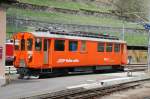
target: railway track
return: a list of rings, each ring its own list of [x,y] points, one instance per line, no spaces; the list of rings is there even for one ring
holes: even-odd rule
[[[100,87],[90,89],[84,88],[80,88],[68,89],[56,92],[44,94],[29,97],[21,98],[22,99],[93,99],[99,97],[100,97],[111,94],[111,93],[123,90],[134,88],[141,85],[143,83],[149,81],[149,79],[144,79],[146,80],[140,80],[126,83],[118,84],[110,86]]]
[[[140,70],[146,70],[148,68],[147,64],[128,64],[125,68],[126,69],[138,70],[136,71]]]

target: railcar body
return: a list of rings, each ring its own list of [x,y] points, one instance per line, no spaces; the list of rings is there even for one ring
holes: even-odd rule
[[[14,48],[13,41],[11,40],[7,40],[5,44],[6,46],[6,57],[5,62],[6,66],[9,65],[13,65],[13,58],[14,60],[13,53],[13,46]],[[0,48],[0,60],[2,60],[2,52],[3,48],[1,46]]]
[[[84,36],[79,33],[79,35],[75,35],[75,33],[69,34],[53,32],[20,32],[13,35],[14,41],[14,66],[18,69],[18,73],[24,76],[25,75],[39,75],[46,72],[54,72],[69,71],[80,70],[78,71],[83,70],[82,68],[86,67],[87,71],[89,68],[95,70],[100,68],[108,68],[106,67],[110,66],[113,68],[121,68],[122,66],[127,64],[127,49],[126,42],[120,40],[105,36],[91,35]]]
[[[9,65],[13,65],[13,60],[14,58],[13,53],[13,48],[14,50],[13,46],[14,48],[13,41],[14,40],[7,40],[5,44],[6,44],[6,66]]]

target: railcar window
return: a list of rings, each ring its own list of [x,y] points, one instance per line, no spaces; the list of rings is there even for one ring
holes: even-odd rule
[[[14,48],[15,50],[19,50],[19,40],[15,39],[14,40]]]
[[[40,38],[36,38],[35,41],[35,50],[37,51],[41,51],[42,45],[42,40]]]
[[[112,52],[112,44],[110,43],[109,42],[106,46],[106,52]]]
[[[114,47],[114,51],[116,52],[120,52],[120,44],[115,44]]]
[[[77,51],[78,43],[77,41],[69,41],[69,51]]]
[[[25,49],[25,39],[21,39],[21,51],[24,51]]]
[[[100,52],[104,52],[104,43],[98,43],[97,51]]]
[[[86,51],[86,41],[81,41],[81,51]]]
[[[55,40],[55,42],[54,46],[55,44],[54,49],[56,51],[64,51],[65,47],[65,40]]]
[[[28,40],[27,38],[27,50],[30,51],[32,50],[33,41],[30,37]]]

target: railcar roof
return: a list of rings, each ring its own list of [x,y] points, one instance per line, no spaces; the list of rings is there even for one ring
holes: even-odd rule
[[[107,39],[97,38],[87,37],[77,36],[71,35],[67,35],[61,34],[63,35],[59,34],[53,34],[49,32],[28,32],[34,35],[36,37],[40,37],[53,38],[62,38],[66,39],[79,40],[84,40],[95,41],[108,42],[124,43],[126,43],[126,42],[122,40],[117,40]]]

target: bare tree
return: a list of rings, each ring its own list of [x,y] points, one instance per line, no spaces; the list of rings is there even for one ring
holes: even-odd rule
[[[116,10],[115,9],[115,13],[121,16],[125,16],[132,19],[137,19],[137,16],[139,16],[145,19],[145,21],[148,17],[149,13],[148,14],[149,6],[148,8],[149,0],[113,0],[111,1],[114,5]]]

